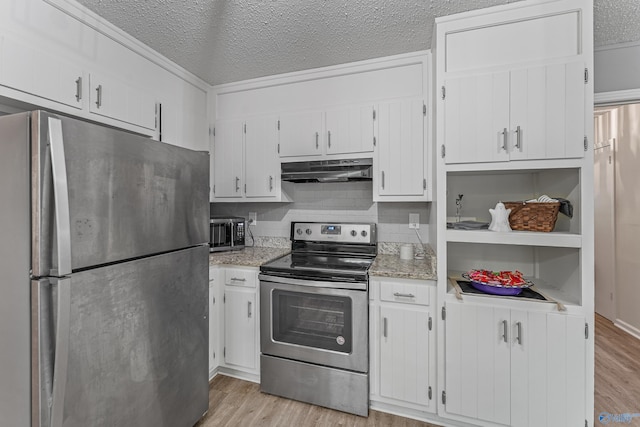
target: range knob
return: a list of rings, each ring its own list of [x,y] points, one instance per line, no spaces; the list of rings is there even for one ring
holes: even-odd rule
[[[357,231],[355,230],[353,230],[350,232],[351,236],[356,237],[357,235]]]
[[[361,233],[362,236],[365,237],[366,237],[368,233],[367,232],[366,230],[363,230]]]
[[[296,231],[297,234],[300,235],[302,234],[302,229],[298,228]]]
[[[309,235],[311,235],[312,232],[311,229],[307,228],[306,230],[306,234]]]

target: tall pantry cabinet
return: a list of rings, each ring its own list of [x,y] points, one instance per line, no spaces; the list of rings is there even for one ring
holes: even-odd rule
[[[433,104],[436,114],[435,148],[436,178],[436,249],[438,261],[438,414],[445,418],[474,425],[549,426],[593,426],[594,317],[593,178],[593,9],[592,0],[561,0],[553,1],[525,1],[436,19],[434,46],[435,76]],[[489,210],[499,202],[530,200],[545,195],[569,200],[574,207],[571,219],[560,214],[553,232],[518,231],[508,232],[447,229],[446,220],[459,216],[490,222]],[[469,270],[478,268],[493,270],[520,270],[540,291],[558,303],[466,294],[456,297],[452,279]],[[456,201],[462,195],[461,211]]]

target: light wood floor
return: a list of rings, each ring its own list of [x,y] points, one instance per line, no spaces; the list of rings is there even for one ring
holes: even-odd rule
[[[263,427],[298,426],[311,426],[320,427],[347,426],[362,427],[366,426],[435,427],[434,425],[371,410],[368,418],[348,414],[308,404],[261,393],[257,384],[221,375],[217,375],[211,382],[209,397],[209,412],[195,427],[234,426],[259,426]],[[613,414],[630,413],[640,413],[640,341],[617,328],[610,321],[596,314],[595,349],[595,401],[594,410],[596,426],[601,425],[598,420],[598,416],[602,411]],[[640,417],[633,419],[631,423],[623,425],[640,426]]]
[[[595,426],[601,425],[598,420],[598,415],[602,412],[607,412],[612,414],[633,413],[640,413],[640,340],[639,340],[616,327],[608,319],[596,314],[595,330],[595,400],[594,404]],[[608,425],[627,425],[640,426],[640,416],[632,419],[631,424],[617,423],[612,422]]]

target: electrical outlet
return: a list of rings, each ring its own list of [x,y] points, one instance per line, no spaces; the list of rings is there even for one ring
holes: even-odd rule
[[[409,216],[409,228],[412,229],[419,229],[420,220],[419,219],[419,214],[417,213],[410,213]]]
[[[249,225],[254,225],[254,227],[257,223],[257,213],[255,212],[249,212],[249,216],[248,221]]]

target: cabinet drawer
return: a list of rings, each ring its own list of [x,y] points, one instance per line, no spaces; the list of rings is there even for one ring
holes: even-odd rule
[[[234,269],[225,269],[225,285],[234,286],[238,286],[249,287],[256,288],[256,272],[252,270]]]
[[[430,289],[431,287],[425,284],[420,284],[397,282],[381,282],[380,287],[380,300],[383,301],[395,302],[422,305],[429,305],[430,301]]]

